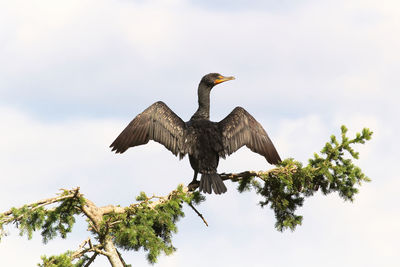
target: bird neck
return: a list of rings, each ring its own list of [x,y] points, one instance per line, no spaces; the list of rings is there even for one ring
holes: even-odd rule
[[[191,119],[205,119],[209,120],[210,106],[210,97],[211,87],[210,87],[203,83],[200,83],[198,89],[198,102],[199,106],[197,110],[194,114]]]

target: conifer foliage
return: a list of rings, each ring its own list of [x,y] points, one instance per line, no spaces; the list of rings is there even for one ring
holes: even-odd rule
[[[57,256],[42,256],[42,262],[37,266],[46,267],[56,267],[90,266],[98,255],[106,256],[112,266],[128,266],[117,249],[137,251],[141,249],[147,251],[147,258],[150,263],[155,263],[162,252],[168,255],[174,252],[176,248],[172,245],[172,235],[177,232],[176,222],[184,216],[183,205],[187,204],[207,223],[203,217],[194,206],[205,200],[204,196],[197,191],[189,191],[188,187],[180,185],[166,196],[148,196],[143,192],[136,198],[136,202],[127,207],[113,206],[98,207],[83,195],[78,188],[63,191],[55,197],[46,199],[18,208],[13,208],[0,214],[0,239],[6,235],[5,226],[12,223],[19,229],[21,235],[26,235],[30,240],[34,231],[40,231],[44,244],[59,235],[64,239],[72,230],[76,216],[84,215],[88,224],[88,230],[91,234],[91,238],[87,238],[75,251],[69,251]],[[261,207],[268,206],[275,212],[277,230],[282,231],[286,229],[294,230],[302,221],[302,216],[295,214],[296,209],[303,205],[304,199],[319,191],[326,195],[336,191],[342,199],[352,201],[358,190],[357,185],[369,181],[360,168],[353,164],[353,159],[358,159],[359,154],[354,150],[353,145],[362,144],[371,138],[372,132],[366,127],[351,140],[346,136],[347,128],[342,125],[340,142],[333,134],[319,154],[315,153],[306,166],[301,163],[290,158],[283,161],[277,167],[267,171],[256,172],[250,171],[233,174],[221,174],[222,179],[237,182],[239,192],[253,190],[263,198],[260,202]]]

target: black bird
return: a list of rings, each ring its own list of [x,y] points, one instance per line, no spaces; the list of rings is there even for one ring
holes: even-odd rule
[[[210,102],[210,93],[212,88],[219,83],[235,79],[234,77],[225,77],[217,73],[209,73],[202,78],[198,87],[198,99],[199,107],[188,122],[185,122],[178,116],[164,103],[160,101],[153,104],[132,120],[110,146],[115,153],[123,153],[130,147],[146,144],[151,140],[159,142],[181,159],[188,153],[190,162],[194,172],[194,177],[190,185],[198,184],[197,177],[198,173],[202,174],[199,186],[199,190],[209,194],[213,191],[217,194],[225,193],[227,189],[217,171],[218,162],[220,157],[224,158],[245,145],[254,152],[264,156],[270,164],[278,164],[281,160],[274,146],[263,127],[242,107],[236,107],[229,115],[219,122],[213,122],[209,120]]]

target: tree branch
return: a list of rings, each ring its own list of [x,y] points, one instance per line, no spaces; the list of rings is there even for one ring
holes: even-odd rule
[[[16,208],[18,209],[27,208],[31,210],[29,211],[34,211],[42,207],[59,202],[66,199],[70,199],[78,196],[79,192],[79,187],[76,188],[71,190],[68,190],[70,193],[66,195],[63,195],[56,197],[45,199],[29,204],[22,206],[24,207]],[[22,215],[17,217],[11,216],[13,213],[13,209],[11,209],[1,214],[5,216],[0,220],[0,224],[8,223],[13,221],[17,221],[22,218]]]
[[[204,218],[202,214],[190,203],[187,204],[197,213],[197,214],[203,221],[208,228],[208,224],[207,222]]]
[[[286,166],[281,166],[265,171],[245,171],[238,173],[223,173],[219,174],[221,178],[223,181],[230,180],[233,182],[237,182],[245,179],[249,179],[253,177],[257,177],[263,180],[267,179],[268,176],[274,174],[292,174],[298,170],[298,166],[296,165],[290,165]],[[199,186],[199,181],[196,183],[192,181],[190,185],[190,189],[186,187],[188,191],[195,191]]]

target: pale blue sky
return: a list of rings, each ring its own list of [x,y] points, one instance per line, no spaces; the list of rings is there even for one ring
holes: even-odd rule
[[[179,183],[189,183],[193,174],[187,159],[180,161],[160,145],[154,143],[133,149],[122,155],[112,154],[107,147],[131,119],[155,101],[162,100],[184,119],[188,120],[197,107],[197,85],[203,74],[214,72],[237,76],[237,80],[217,86],[212,93],[211,119],[220,120],[236,106],[243,106],[262,123],[270,135],[282,157],[293,157],[304,162],[325,143],[332,133],[338,134],[341,125],[346,124],[352,133],[369,126],[375,133],[371,142],[361,148],[360,165],[373,182],[363,186],[354,204],[345,203],[336,196],[309,198],[300,212],[304,217],[304,224],[294,232],[278,233],[273,226],[275,222],[272,210],[257,207],[257,197],[252,193],[241,195],[228,183],[228,193],[223,196],[211,196],[199,208],[211,225],[207,229],[191,210],[187,210],[187,217],[178,223],[179,231],[174,240],[178,251],[170,257],[160,257],[160,266],[215,266],[219,265],[242,266],[345,266],[397,266],[400,214],[398,209],[400,181],[396,170],[400,147],[397,141],[399,108],[400,30],[400,4],[396,1],[257,1],[251,2],[162,0],[148,1],[15,1],[0,1],[0,130],[2,134],[0,145],[1,178],[0,210],[52,196],[60,188],[81,187],[84,194],[100,205],[113,204],[127,205],[141,190],[159,195],[167,193]],[[1,266],[34,266],[42,254],[52,254],[75,248],[87,236],[81,223],[67,240],[57,239],[42,247],[38,233],[32,242],[20,237],[14,231],[0,243]],[[265,159],[245,149],[241,150],[220,164],[220,172],[268,169]],[[143,253],[124,252],[127,261],[135,266],[147,266]],[[24,257],[19,256],[21,246],[28,247]],[[107,261],[99,261],[93,266],[107,266]]]

